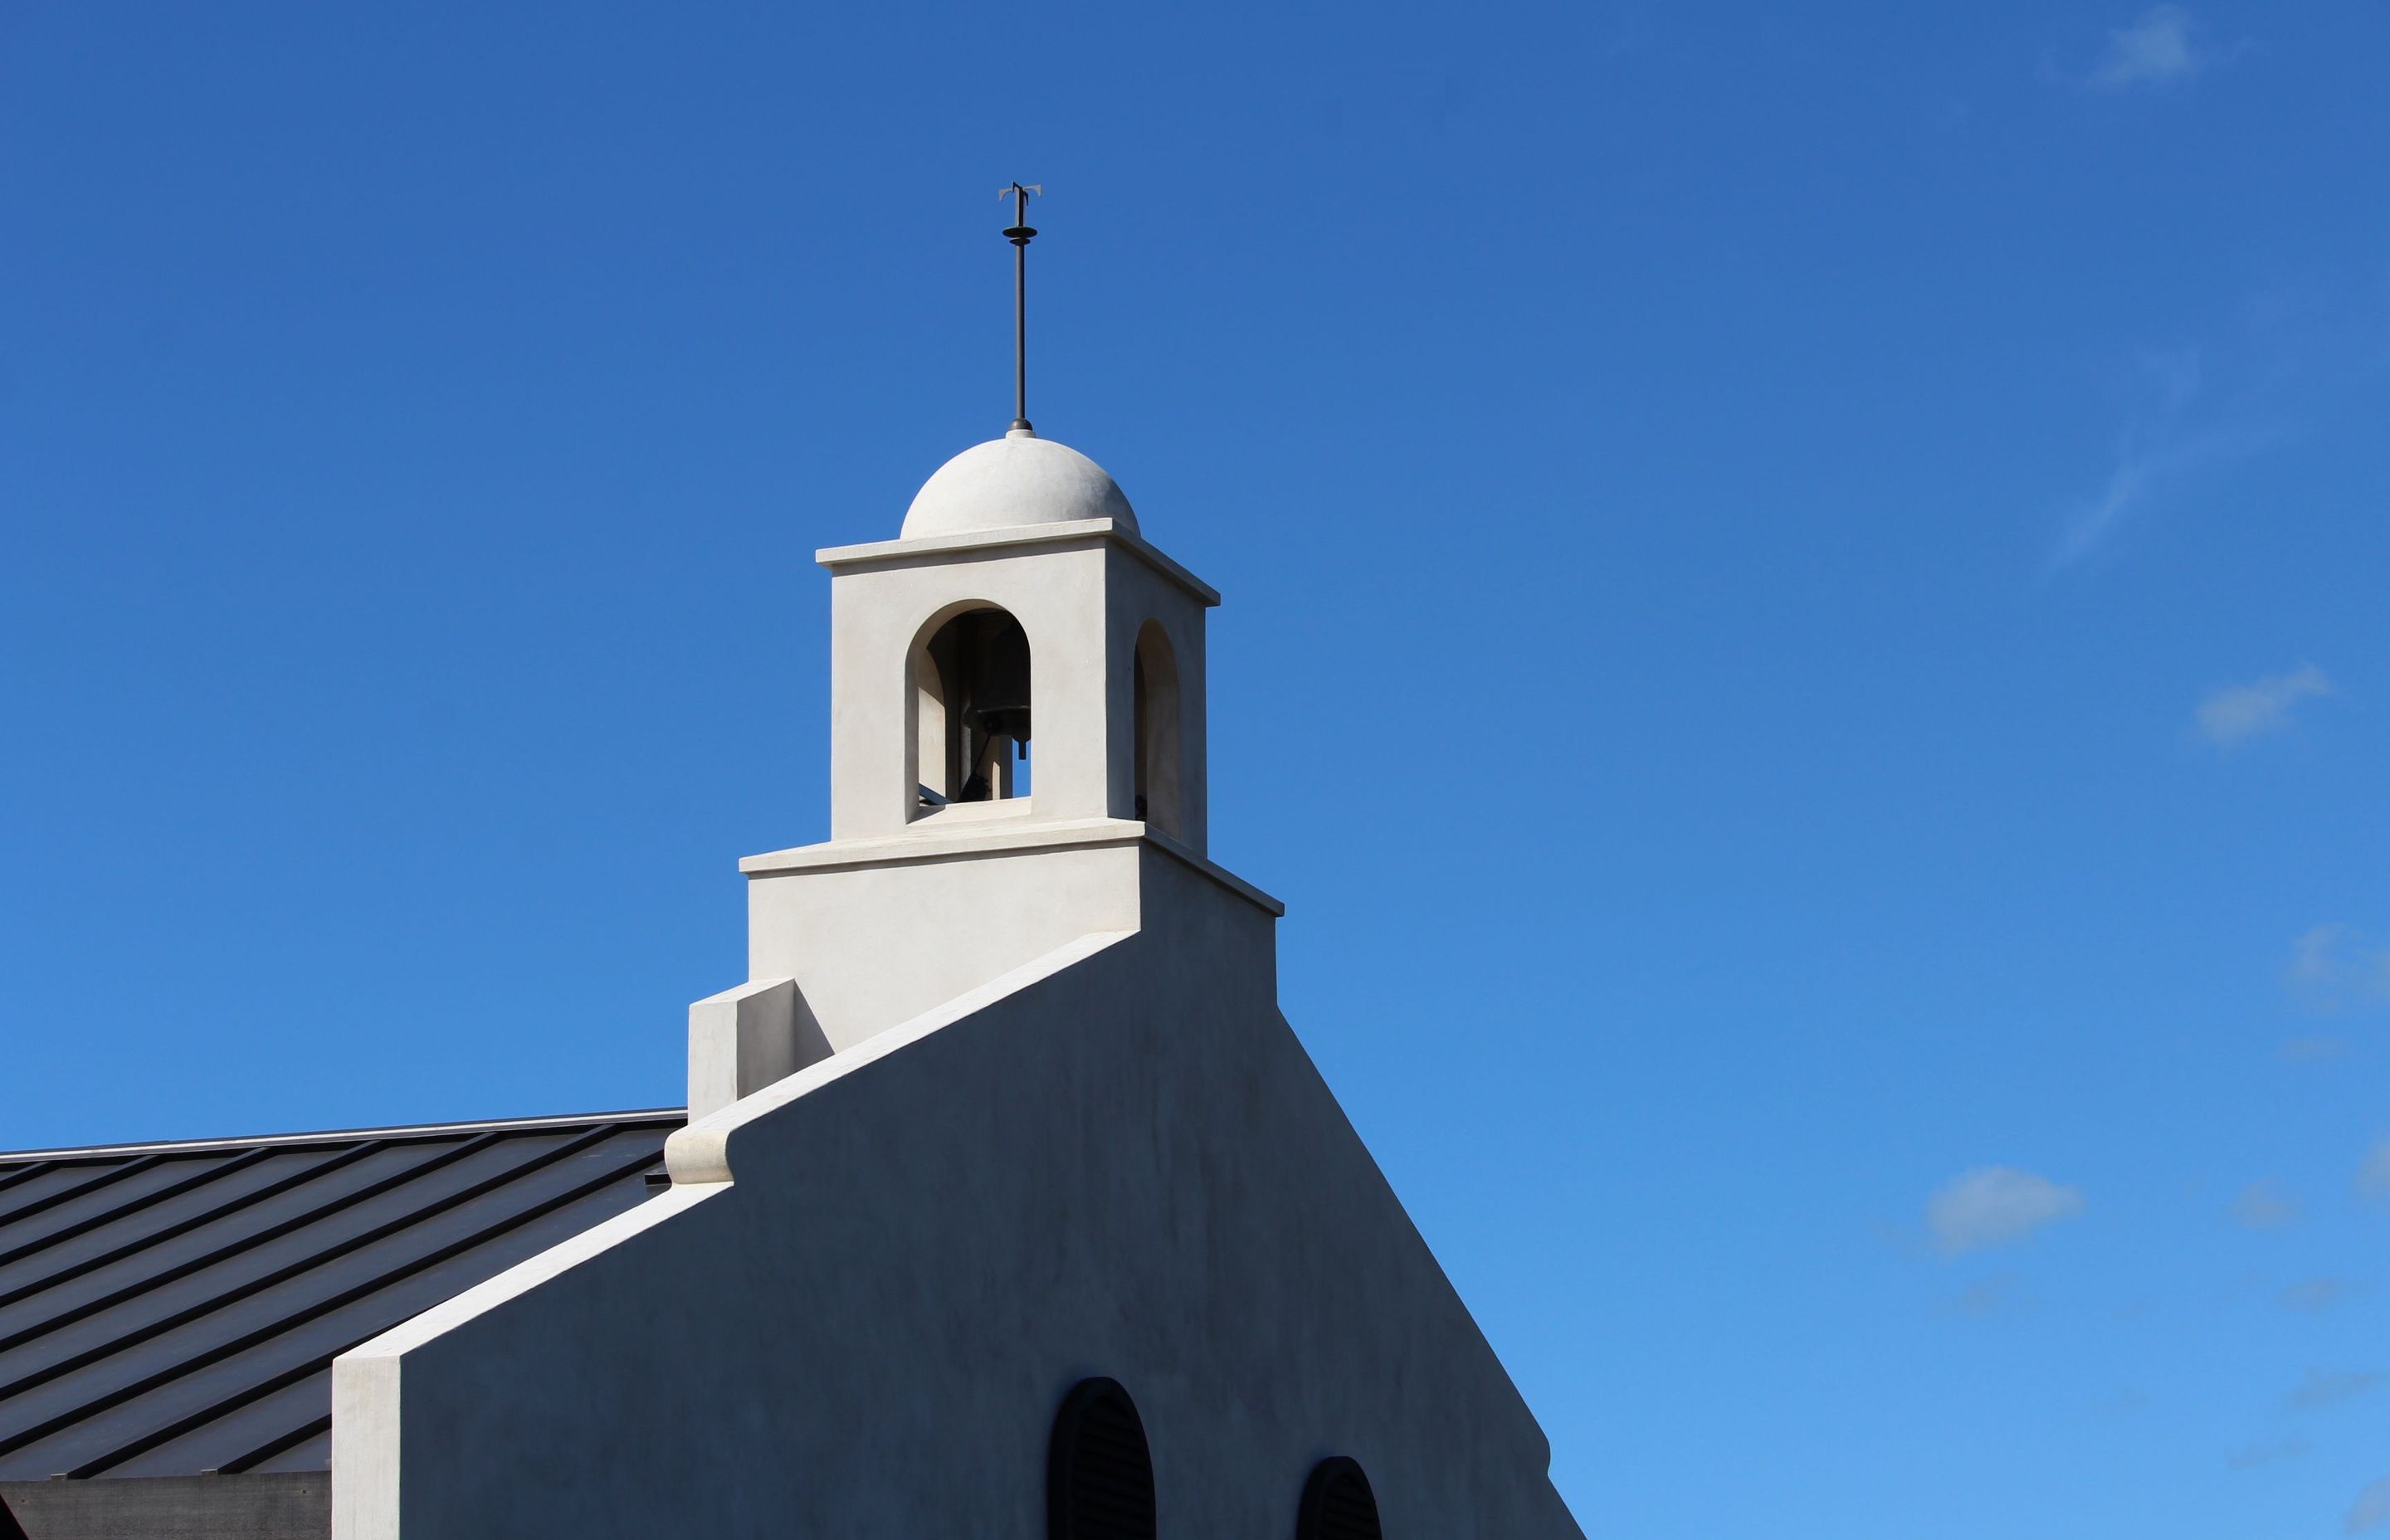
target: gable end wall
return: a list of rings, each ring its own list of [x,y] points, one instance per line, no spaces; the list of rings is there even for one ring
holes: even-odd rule
[[[1054,1407],[1080,1377],[1110,1374],[1135,1395],[1153,1445],[1163,1535],[1287,1534],[1305,1474],[1325,1455],[1351,1454],[1367,1467],[1393,1534],[1576,1536],[1548,1480],[1544,1437],[1275,1007],[1267,915],[1164,854],[1148,850],[1143,929],[763,1111],[770,1090],[727,1109],[729,1185],[622,1233],[591,1256],[388,1357],[397,1478],[335,1521],[341,1540],[389,1540],[400,1504],[408,1540],[480,1536],[1042,1535],[1045,1445]]]

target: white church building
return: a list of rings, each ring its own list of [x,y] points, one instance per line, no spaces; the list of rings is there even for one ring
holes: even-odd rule
[[[746,858],[749,977],[689,1008],[687,1110],[0,1156],[0,1538],[330,1535],[336,1540],[748,1536],[1261,1537],[1556,1540],[1580,1533],[1549,1481],[1547,1439],[1277,1006],[1274,898],[1207,856],[1205,623],[1218,594],[1150,542],[1123,491],[1094,462],[1022,423],[937,469],[889,539],[827,549],[832,638],[830,839]]]

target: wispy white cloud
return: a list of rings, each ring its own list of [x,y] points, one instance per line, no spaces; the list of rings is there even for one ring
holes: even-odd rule
[[[2311,984],[2320,982],[2338,969],[2334,953],[2350,931],[2349,926],[2336,922],[2317,925],[2294,941],[2290,977],[2294,984]]]
[[[2089,78],[2092,84],[2104,89],[2114,90],[2187,83],[2201,74],[2211,60],[2200,24],[2182,7],[2168,3],[2152,6],[2127,26],[2111,30],[2106,48]]]
[[[2229,750],[2252,738],[2285,729],[2291,725],[2291,712],[2300,700],[2332,695],[2333,687],[2322,671],[2310,662],[2288,672],[2263,677],[2253,682],[2217,688],[2201,700],[2194,714],[2199,731],[2211,744]]]
[[[2390,1003],[2390,947],[2361,939],[2353,927],[2337,922],[2317,925],[2294,941],[2286,978],[2291,989],[2309,1008],[2328,1013],[2359,1007]]]
[[[1976,1319],[1989,1319],[2012,1312],[2020,1300],[2020,1280],[2013,1275],[2000,1274],[1975,1280],[1968,1285],[1950,1303],[1949,1309],[1955,1314]]]
[[[2384,1375],[2372,1371],[2327,1371],[2310,1368],[2302,1383],[2289,1393],[2287,1403],[2294,1410],[2313,1410],[2351,1399],[2374,1388],[2383,1382]]]
[[[2279,1056],[2285,1060],[2308,1063],[2324,1062],[2338,1059],[2347,1050],[2347,1039],[2333,1035],[2319,1034],[2304,1036],[2286,1040],[2278,1048]]]
[[[2354,1287],[2348,1280],[2332,1277],[2318,1277],[2299,1281],[2285,1287],[2277,1296],[2278,1302],[2283,1308],[2300,1313],[2310,1314],[2329,1309],[2354,1291]]]
[[[2305,1440],[2293,1439],[2254,1444],[2229,1453],[2226,1457],[2226,1464],[2232,1469],[2250,1469],[2305,1454],[2309,1446]]]
[[[2374,1146],[2360,1163],[2355,1178],[2355,1187],[2360,1196],[2378,1201],[2390,1201],[2390,1139],[2384,1139]]]
[[[2359,1493],[2343,1520],[2343,1532],[2352,1534],[2366,1533],[2378,1528],[2390,1520],[2390,1476],[2371,1482]]]
[[[2201,349],[2180,348],[2145,353],[2130,374],[2126,395],[2136,402],[2118,435],[2107,477],[2097,492],[2079,500],[2066,516],[2052,562],[2061,567],[2074,565],[2098,551],[2125,526],[2202,474],[2255,454],[2275,443],[2279,435],[2248,424],[2235,412],[2204,405],[2204,368]]]
[[[2343,421],[2345,397],[2359,386],[2370,392],[2390,366],[2390,290],[2319,282],[2297,284],[2251,294],[2226,323],[2178,345],[2127,355],[2112,379],[2117,429],[2106,466],[2077,495],[2056,505],[2051,570],[2078,566],[2172,507],[2231,486],[2232,468],[2312,430],[2314,420]]]
[[[1951,1254],[2017,1241],[2056,1221],[2080,1213],[2085,1204],[2080,1191],[2031,1173],[1998,1166],[1973,1169],[1951,1179],[1933,1195],[1926,1205],[1927,1225],[1939,1249]]]
[[[2262,1180],[2246,1185],[2233,1199],[2229,1211],[2233,1221],[2247,1229],[2259,1230],[2281,1228],[2296,1221],[2300,1206],[2271,1180]]]

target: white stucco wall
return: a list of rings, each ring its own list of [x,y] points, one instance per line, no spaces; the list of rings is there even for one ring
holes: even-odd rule
[[[976,851],[941,841],[933,856],[905,853],[849,866],[752,873],[750,878],[750,973],[752,978],[791,977],[832,1046],[845,1049],[1036,958],[1085,933],[1133,930],[1139,921],[1137,826],[1119,824],[1071,831],[1107,838],[1035,848]]]
[[[1163,1536],[1285,1535],[1310,1466],[1339,1452],[1364,1463],[1393,1535],[1543,1537],[1578,1534],[1548,1482],[1543,1435],[1275,1007],[1270,911],[1186,862],[1149,845],[1134,852],[1143,895],[1135,933],[1085,938],[967,999],[814,1065],[676,1136],[672,1161],[684,1181],[663,1196],[345,1356],[335,1368],[334,1534],[345,1540],[467,1536],[1042,1536],[1046,1444],[1055,1405],[1080,1377],[1110,1374],[1134,1394],[1152,1442]]]

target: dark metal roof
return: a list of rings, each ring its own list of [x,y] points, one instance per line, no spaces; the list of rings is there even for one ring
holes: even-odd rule
[[[675,1110],[0,1155],[0,1481],[322,1470],[329,1464],[329,1364],[335,1355],[649,1197],[665,1137],[686,1119]]]

